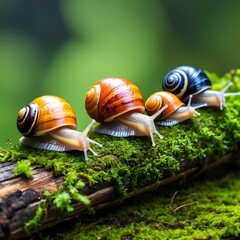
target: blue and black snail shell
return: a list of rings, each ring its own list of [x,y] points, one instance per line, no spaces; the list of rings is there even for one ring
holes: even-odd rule
[[[165,76],[163,80],[162,85],[163,90],[170,92],[174,94],[185,103],[187,103],[189,98],[189,95],[194,95],[201,92],[211,88],[212,86],[210,81],[206,74],[200,69],[195,67],[189,66],[181,66],[172,70]]]

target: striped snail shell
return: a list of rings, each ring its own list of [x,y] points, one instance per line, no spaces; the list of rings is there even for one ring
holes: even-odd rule
[[[167,74],[164,78],[162,84],[163,90],[171,92],[177,95],[186,105],[189,98],[189,96],[192,95],[192,106],[197,107],[201,107],[205,106],[212,107],[219,107],[221,111],[226,105],[225,97],[229,96],[240,95],[240,92],[226,93],[227,89],[232,85],[232,81],[220,91],[211,90],[212,86],[210,81],[206,74],[200,69],[195,67],[187,66],[182,66],[174,69]]]
[[[176,96],[170,92],[164,91],[160,91],[151,95],[147,100],[145,104],[146,111],[150,116],[154,114],[161,109],[163,105],[168,105],[168,106],[155,121],[157,125],[168,126],[172,126],[186,120],[191,118],[196,115],[199,115],[199,113],[195,111],[196,108],[191,107],[191,103],[192,95],[190,95],[189,101],[187,106]]]
[[[22,144],[37,148],[56,151],[64,151],[75,150],[84,151],[85,159],[88,160],[87,154],[87,150],[91,150],[96,156],[96,154],[90,147],[90,143],[95,143],[100,145],[87,137],[88,131],[95,121],[92,121],[89,125],[83,132],[79,132],[76,130],[77,126],[75,113],[71,106],[67,101],[62,98],[55,96],[45,95],[47,96],[42,96],[35,99],[24,107],[18,112],[17,123],[17,127],[23,136],[20,140]]]
[[[148,115],[152,115],[161,109],[162,107],[163,106],[167,104],[168,105],[167,109],[164,110],[158,118],[164,119],[174,112],[179,108],[184,105],[186,105],[181,101],[180,101],[178,97],[173,94],[169,92],[164,91],[160,91],[153,94],[146,100],[145,107],[146,111]]]
[[[144,107],[142,94],[138,87],[134,84],[128,80],[121,78],[106,78],[99,81],[92,86],[86,95],[85,106],[88,113],[90,117],[101,123],[106,122],[110,122],[115,118],[125,113],[130,111],[134,111],[142,113],[144,112]]]
[[[38,136],[43,135],[55,129],[62,127],[67,127],[73,129],[77,128],[76,118],[75,113],[70,104],[63,99],[59,97],[53,96],[42,96],[35,99],[24,107],[18,112],[17,125],[18,129],[22,134],[24,136]]]
[[[162,83],[162,87],[164,91],[166,91],[170,92],[174,94],[186,104],[187,104],[189,97],[189,95],[194,95],[204,91],[211,88],[212,86],[210,81],[206,74],[200,69],[195,67],[189,66],[180,66],[170,71],[164,78]]]
[[[150,136],[152,141],[152,145],[155,145],[153,134],[154,132],[160,137],[162,137],[157,131],[153,120],[165,109],[162,109],[154,115],[150,117],[144,114],[145,109],[142,94],[138,87],[130,81],[122,78],[105,78],[95,83],[86,94],[85,104],[86,110],[90,117],[101,123],[93,130],[99,133],[105,134],[118,137],[139,136]]]

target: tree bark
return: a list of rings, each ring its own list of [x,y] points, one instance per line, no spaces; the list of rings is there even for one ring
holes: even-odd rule
[[[24,227],[25,223],[34,217],[38,205],[45,202],[43,194],[44,190],[55,191],[63,182],[63,177],[55,177],[51,171],[47,171],[36,166],[32,169],[33,177],[30,179],[26,179],[14,176],[12,171],[16,166],[16,162],[7,162],[0,164],[0,239],[18,239],[27,235],[28,234]],[[189,176],[194,176],[205,170],[212,168],[230,161],[239,156],[240,156],[240,151],[237,152],[229,153],[218,160],[207,165],[204,169],[201,167],[193,167],[187,170],[181,172],[175,176],[168,178],[128,193],[126,196],[119,197],[116,193],[114,186],[105,185],[104,187],[93,189],[87,186],[83,189],[83,193],[88,196],[92,207],[96,210],[110,207],[119,204],[126,199],[130,198],[142,193],[155,190],[161,186],[169,184],[185,178]],[[39,231],[50,227],[84,213],[88,210],[88,207],[81,202],[73,202],[72,204],[74,211],[65,215],[53,205],[49,206],[43,220],[33,231]]]

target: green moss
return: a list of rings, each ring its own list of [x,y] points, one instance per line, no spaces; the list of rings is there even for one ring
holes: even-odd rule
[[[37,208],[36,212],[34,217],[26,223],[24,227],[25,227],[25,229],[29,234],[30,236],[29,230],[35,228],[37,225],[38,227],[38,225],[43,218],[44,214],[44,212],[43,208],[39,205]]]
[[[88,199],[81,195],[81,190],[82,184],[79,179],[86,181],[92,187],[108,183],[116,186],[116,191],[119,195],[123,195],[154,182],[158,182],[165,178],[173,176],[186,169],[193,166],[200,166],[203,168],[208,163],[216,160],[220,157],[239,148],[240,138],[240,105],[239,96],[227,98],[228,107],[221,111],[216,108],[209,108],[199,109],[201,115],[192,119],[172,127],[157,127],[159,131],[165,138],[160,139],[155,135],[156,147],[152,147],[150,139],[145,137],[116,138],[91,132],[88,136],[98,142],[103,144],[102,149],[96,146],[92,146],[100,156],[94,156],[89,152],[89,160],[85,162],[83,152],[67,152],[63,153],[47,151],[35,149],[17,144],[6,150],[0,149],[0,161],[26,161],[44,168],[52,170],[56,176],[64,176],[64,183],[50,200],[57,202],[62,197],[61,193],[67,193],[70,201],[74,199],[82,201],[87,204],[89,203]],[[240,78],[238,69],[234,75],[226,74],[222,79],[212,74],[213,78],[213,87],[221,88],[228,82],[233,79],[235,84],[231,89],[240,90],[239,82]],[[70,209],[66,201],[62,201],[63,205],[59,205],[60,208],[64,206],[64,209]]]
[[[74,226],[72,221],[68,225],[65,223],[67,231],[61,233],[62,226],[54,229],[55,233],[58,229],[58,233],[49,234],[49,230],[41,235],[50,240],[62,239],[66,240],[71,239],[102,239],[107,240],[114,239],[118,240],[123,239],[162,239],[160,240],[171,239],[193,240],[202,239],[237,239],[240,235],[240,196],[239,192],[240,186],[240,181],[239,177],[240,171],[240,158],[239,161],[220,168],[216,168],[215,173],[210,172],[193,182],[172,185],[158,191],[147,193],[130,200],[116,209],[108,212],[104,210],[93,216],[84,216],[76,222]]]
[[[56,206],[62,210],[66,210],[65,209],[69,212],[72,212],[74,210],[72,206],[71,205],[71,197],[69,193],[64,191],[64,192],[59,193],[55,198],[53,202],[54,202]]]
[[[32,177],[31,166],[31,162],[28,160],[21,160],[17,162],[17,165],[15,169],[13,169],[13,174],[14,172],[15,176],[24,176],[28,178]]]

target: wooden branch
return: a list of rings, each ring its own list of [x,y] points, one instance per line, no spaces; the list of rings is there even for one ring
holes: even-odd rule
[[[12,162],[8,162],[0,164],[0,229],[0,239],[18,239],[27,235],[27,233],[24,228],[24,224],[30,220],[35,214],[38,205],[45,202],[43,194],[44,190],[55,191],[63,182],[63,178],[59,177],[55,178],[52,172],[37,167],[33,167],[33,176],[30,180],[13,176],[12,170],[16,167],[16,163]],[[136,190],[127,194],[126,196],[120,197],[116,194],[115,187],[107,185],[101,188],[96,189],[92,189],[87,185],[83,190],[84,194],[88,195],[91,202],[91,206],[96,210],[110,207],[119,204],[126,199],[133,197],[137,195],[148,191],[152,191],[162,186],[185,179],[187,177],[197,175],[200,171],[207,170],[230,161],[234,158],[240,156],[240,151],[238,151],[224,156],[218,160],[209,164],[203,169],[197,166],[181,172],[175,176],[171,177]],[[74,211],[68,214],[63,215],[54,205],[48,207],[44,220],[34,231],[39,231],[50,227],[84,213],[88,210],[87,206],[80,202],[75,202],[71,204],[74,208]]]
[[[27,189],[32,188],[36,191],[41,193],[47,189],[50,190],[48,191],[53,191],[57,189],[57,187],[61,185],[63,181],[63,177],[55,178],[53,172],[51,171],[47,171],[41,168],[35,167],[33,165],[32,171],[33,177],[30,179],[25,179],[21,177],[17,177],[13,174],[12,170],[16,167],[17,163],[15,162],[5,162],[7,163],[2,163],[0,169],[0,185],[1,189],[0,193],[0,197],[6,196],[13,192],[17,190],[19,190],[23,191]],[[47,184],[47,188],[46,187]]]

